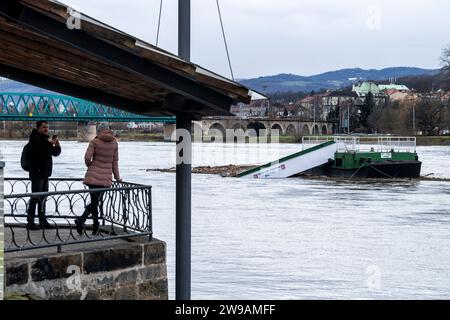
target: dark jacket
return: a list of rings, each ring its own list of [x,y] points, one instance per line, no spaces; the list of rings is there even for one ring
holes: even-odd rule
[[[30,170],[30,177],[50,177],[52,173],[52,156],[56,156],[60,155],[61,151],[61,147],[55,146],[48,140],[49,136],[45,134],[39,134],[36,129],[33,129],[29,137],[31,169]]]

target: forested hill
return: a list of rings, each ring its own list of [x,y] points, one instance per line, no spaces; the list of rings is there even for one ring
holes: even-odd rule
[[[288,92],[293,92],[304,91],[302,92],[318,91],[321,89],[338,89],[348,86],[357,81],[372,80],[377,81],[386,80],[392,78],[398,78],[414,76],[431,75],[435,75],[440,71],[435,69],[425,69],[410,67],[395,67],[379,70],[374,69],[366,70],[358,68],[337,70],[311,76],[304,76],[292,74],[283,74],[240,80],[239,82],[255,90],[263,93]]]

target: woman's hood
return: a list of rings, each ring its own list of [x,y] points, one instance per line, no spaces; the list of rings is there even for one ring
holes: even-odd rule
[[[102,130],[101,133],[97,135],[97,138],[105,142],[110,142],[114,140],[115,140],[115,138],[111,130]]]

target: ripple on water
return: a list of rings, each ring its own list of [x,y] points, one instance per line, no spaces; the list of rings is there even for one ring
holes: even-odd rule
[[[193,175],[192,181],[192,298],[199,299],[404,299],[450,298],[450,238],[448,234],[450,218],[450,183],[433,181],[367,182],[294,179],[260,180],[230,178],[208,175]],[[175,174],[144,171],[148,168],[169,168],[175,165],[175,145],[168,143],[119,142],[120,169],[125,180],[152,185],[154,236],[168,242],[167,259],[170,298],[174,298],[175,246]],[[194,145],[194,166],[264,163],[299,150],[299,146],[292,144],[267,147],[238,145],[232,148],[220,144]],[[54,177],[83,177],[85,170],[83,155],[88,144],[62,141],[63,153],[55,160]],[[437,177],[450,178],[450,147],[418,147],[418,154],[423,163],[423,173],[434,172]],[[25,142],[2,141],[0,145],[6,163],[5,176],[25,176],[19,166],[20,152]],[[379,270],[380,288],[372,288],[367,284],[373,274],[370,270]]]

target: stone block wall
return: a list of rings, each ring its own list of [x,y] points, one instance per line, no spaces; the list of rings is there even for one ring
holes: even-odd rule
[[[4,246],[4,202],[3,204],[4,190],[3,185],[4,181],[3,174],[4,162],[0,161],[0,300],[3,300],[4,277],[4,252],[3,254]]]
[[[149,242],[131,242],[109,248],[106,247],[75,252],[69,252],[37,257],[23,257],[10,259],[6,257],[5,267],[6,271],[5,276],[6,288],[5,299],[13,299],[19,297],[33,299],[66,300],[106,300],[155,300],[168,299],[168,292],[166,258],[166,244],[161,241],[154,239]]]

